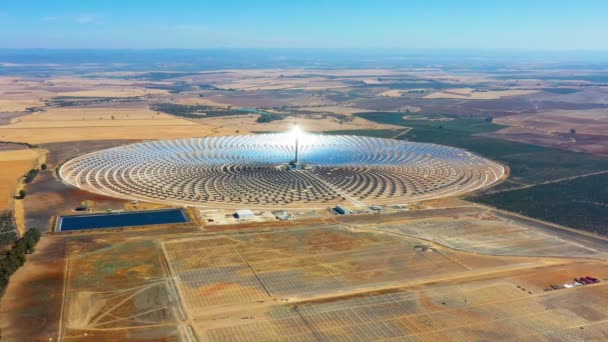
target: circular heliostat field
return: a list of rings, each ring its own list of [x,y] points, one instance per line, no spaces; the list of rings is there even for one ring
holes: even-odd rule
[[[343,203],[349,205],[400,204],[427,199],[463,194],[493,184],[503,176],[505,170],[501,165],[461,149],[438,145],[368,137],[300,134],[297,139],[291,133],[199,138],[145,142],[98,151],[75,158],[65,163],[60,170],[60,176],[70,184],[89,191],[118,198],[170,204],[210,207],[240,207],[257,208],[280,207],[317,208]]]

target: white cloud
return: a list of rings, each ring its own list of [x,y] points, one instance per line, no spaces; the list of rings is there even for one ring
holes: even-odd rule
[[[96,22],[99,20],[99,17],[95,15],[81,14],[83,15],[65,16],[46,16],[41,19],[44,21],[60,21],[71,22],[79,24],[88,24]]]
[[[174,31],[180,31],[199,32],[213,32],[213,31],[206,27],[198,25],[180,24],[182,25],[176,25],[168,26],[168,29]]]
[[[83,15],[73,18],[73,20],[77,23],[82,24],[86,24],[91,23],[97,20],[98,19],[94,16],[88,15]]]

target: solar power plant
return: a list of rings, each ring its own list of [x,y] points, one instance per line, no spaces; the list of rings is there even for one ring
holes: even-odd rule
[[[338,301],[308,303],[294,307],[278,307],[267,313],[263,319],[244,321],[237,325],[213,328],[205,331],[205,340],[212,341],[495,341],[499,340],[516,341],[604,341],[608,328],[601,318],[580,316],[564,309],[551,306],[551,301],[565,301],[564,293],[540,294],[531,295],[520,290],[510,283],[499,284],[475,284],[474,288],[464,289],[454,286],[443,288],[431,288],[423,294],[412,291],[381,293],[363,297],[353,297]],[[591,301],[596,296],[607,295],[608,285],[583,288],[577,294],[582,301],[590,301],[585,308],[591,312],[601,312],[601,305]]]
[[[514,340],[571,341],[574,333],[585,337],[577,340],[601,340],[607,331],[602,301],[593,298],[606,298],[608,287],[604,282],[570,291],[566,290],[547,292],[541,289],[556,274],[563,279],[573,279],[562,259],[550,260],[491,256],[465,253],[440,247],[425,251],[418,250],[419,242],[399,235],[383,234],[325,226],[321,228],[299,229],[277,232],[198,237],[163,241],[161,246],[184,309],[192,319],[194,331],[203,341],[435,341]],[[582,265],[575,266],[578,273],[594,272]],[[560,266],[529,269],[544,262]],[[493,273],[495,278],[480,275],[486,272]],[[504,272],[494,273],[499,268]]]
[[[84,155],[66,162],[60,169],[60,176],[70,184],[89,191],[113,197],[177,205],[228,207],[238,204],[254,208],[264,208],[276,206],[303,207],[322,207],[343,202],[360,206],[374,204],[396,204],[462,194],[486,187],[498,181],[506,173],[503,166],[464,150],[447,146],[359,136],[279,133],[241,136],[230,136],[154,141],[121,146]]]
[[[299,227],[279,231],[191,233],[175,236],[172,228],[170,237],[161,235],[149,236],[128,230],[119,235],[63,235],[68,255],[63,296],[62,335],[65,341],[124,341],[128,340],[183,341],[578,341],[605,341],[608,333],[608,272],[598,254],[588,254],[591,258],[493,256],[460,251],[434,244],[428,249],[421,249],[421,240],[385,231],[379,233],[360,227],[354,230],[333,224]],[[568,289],[543,290],[551,284],[571,283],[573,278],[588,274],[597,277],[601,282]],[[561,249],[554,254],[569,254],[578,248],[575,243],[560,243]],[[527,255],[528,245],[507,247],[516,253]],[[544,236],[544,243],[551,244],[552,236]],[[481,234],[475,232],[468,236],[474,239]],[[383,226],[397,228],[403,223]]]
[[[384,237],[368,233],[353,234],[349,231],[325,228],[268,234],[246,234],[236,237],[223,237],[177,240],[163,244],[169,268],[179,281],[179,289],[190,313],[208,312],[210,307],[267,300],[271,297],[286,298],[290,297],[324,295],[340,290],[350,290],[378,284],[397,284],[402,281],[425,278],[434,276],[467,272],[468,268],[452,256],[449,252],[422,254],[416,251],[414,242],[391,236]]]

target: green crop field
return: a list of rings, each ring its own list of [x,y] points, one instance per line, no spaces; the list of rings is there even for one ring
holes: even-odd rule
[[[580,90],[579,89],[569,88],[543,88],[540,90],[547,92],[557,94],[570,94],[580,92]]]
[[[510,168],[509,180],[490,189],[486,193],[467,199],[563,225],[604,234],[608,233],[605,223],[608,212],[608,176],[604,175],[584,177],[568,180],[567,178],[608,171],[608,161],[607,157],[497,139],[476,134],[496,131],[506,126],[494,124],[491,120],[482,118],[436,117],[426,117],[422,115],[408,115],[408,119],[403,119],[404,113],[360,113],[354,115],[376,122],[413,128],[398,139],[440,144],[459,147],[503,163]],[[518,190],[513,190],[524,186],[531,186]],[[556,181],[555,183],[541,184]]]
[[[208,117],[231,116],[253,114],[260,114],[262,117],[267,118],[265,122],[282,119],[284,116],[277,114],[250,108],[223,108],[205,105],[185,105],[170,103],[159,103],[150,106],[151,109],[157,111],[177,116],[194,119],[198,119]]]
[[[603,235],[608,235],[608,182],[608,174],[593,175],[555,183],[542,184],[527,188],[471,197],[472,200],[529,216],[592,232]]]

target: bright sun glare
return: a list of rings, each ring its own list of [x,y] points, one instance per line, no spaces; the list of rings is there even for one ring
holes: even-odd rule
[[[300,126],[298,125],[294,125],[291,130],[291,134],[296,138],[298,138],[302,136],[303,134],[303,132]]]

